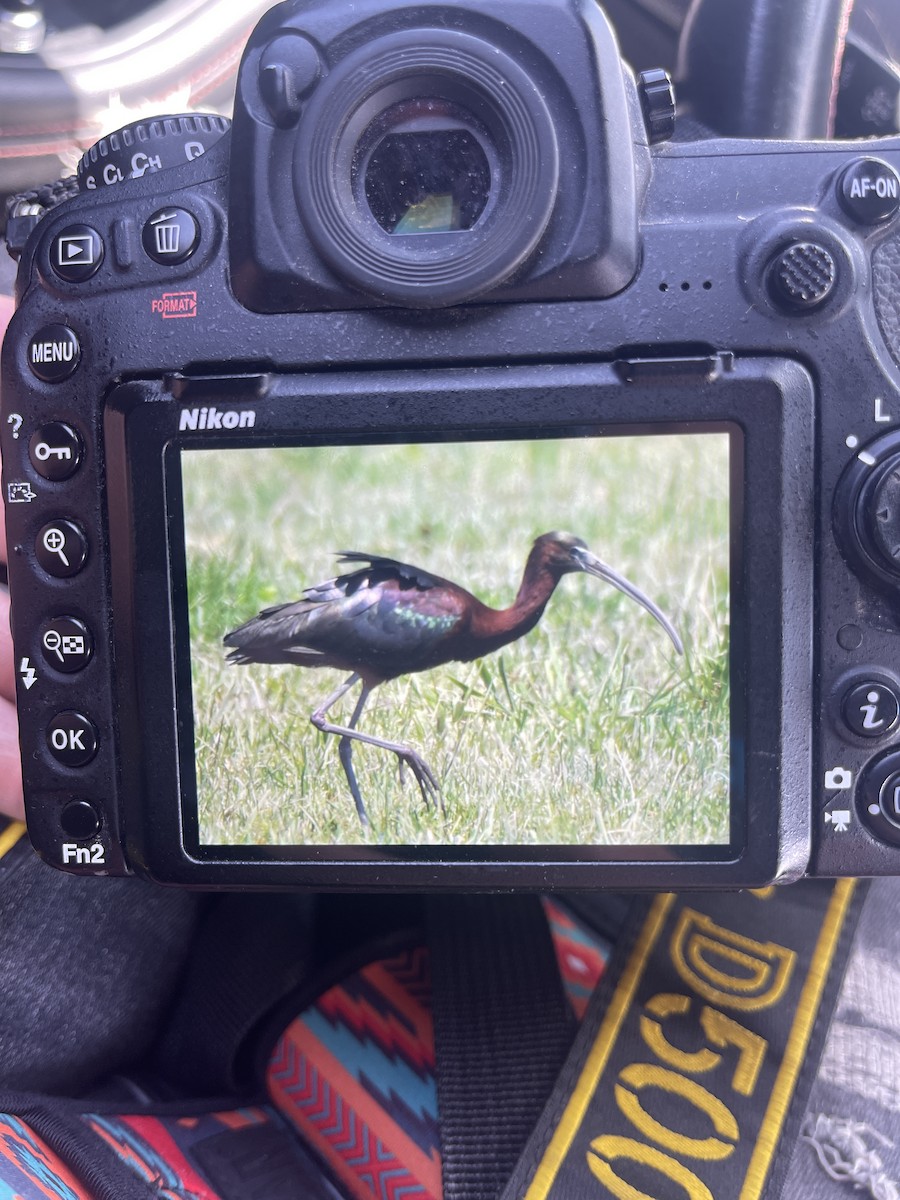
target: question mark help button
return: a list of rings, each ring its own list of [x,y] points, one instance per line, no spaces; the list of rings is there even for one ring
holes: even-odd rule
[[[67,423],[56,421],[41,426],[33,435],[29,444],[29,457],[34,468],[43,478],[53,481],[65,480],[73,475],[81,463],[83,454],[83,442],[77,431]]]

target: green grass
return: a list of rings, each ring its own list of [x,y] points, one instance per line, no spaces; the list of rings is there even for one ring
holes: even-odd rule
[[[192,452],[183,457],[201,842],[216,844],[671,844],[727,842],[729,756],[727,455],[724,436],[660,437],[464,445]],[[534,536],[561,527],[584,537],[592,551],[627,576],[666,612],[684,639],[686,654],[679,659],[662,629],[638,606],[605,583],[582,574],[564,578],[534,632],[491,657],[393,681],[375,690],[362,717],[361,729],[417,748],[440,780],[447,815],[426,810],[410,772],[401,787],[395,755],[357,743],[353,759],[372,825],[363,835],[338,757],[337,739],[315,731],[308,715],[343,679],[338,671],[226,663],[221,637],[269,604],[297,599],[304,588],[336,574],[335,551],[353,549],[391,555],[456,580],[492,606],[511,604]],[[336,723],[350,718],[355,690],[328,714]]]

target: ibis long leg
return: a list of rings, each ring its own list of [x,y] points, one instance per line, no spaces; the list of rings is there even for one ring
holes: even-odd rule
[[[340,737],[339,754],[356,806],[361,823],[365,826],[369,824],[367,815],[352,765],[352,741],[358,741],[384,749],[395,754],[401,763],[409,766],[418,784],[426,807],[440,805],[443,812],[443,802],[439,786],[429,766],[413,748],[404,744],[392,742],[357,731],[356,726],[372,687],[364,682],[357,703],[347,726],[338,725],[326,720],[326,712],[361,678],[355,672],[312,713],[310,719],[313,725],[322,732]]]

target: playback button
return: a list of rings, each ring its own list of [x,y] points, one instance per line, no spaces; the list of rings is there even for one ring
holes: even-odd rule
[[[96,273],[104,259],[104,247],[103,242],[96,230],[86,225],[79,224],[67,227],[52,239],[49,254],[51,267],[58,277],[68,282],[76,283],[85,281]]]
[[[82,461],[83,445],[79,434],[68,424],[58,421],[46,424],[40,427],[31,438],[29,446],[29,457],[34,468],[43,478],[53,481],[65,480],[74,474]]]

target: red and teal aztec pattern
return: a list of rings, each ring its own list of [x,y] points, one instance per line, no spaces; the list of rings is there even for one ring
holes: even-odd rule
[[[318,1161],[305,1157],[298,1171],[317,1184],[305,1188],[298,1173],[296,1194],[341,1195],[348,1200],[442,1200],[441,1159],[428,950],[422,946],[364,967],[325,992],[287,1027],[271,1055],[266,1080],[271,1105],[194,1116],[86,1115],[82,1119],[161,1200],[239,1200],[231,1188],[217,1190],[204,1171],[204,1150],[225,1135],[265,1126],[295,1130],[296,1138]],[[0,1200],[93,1200],[58,1157],[16,1117],[0,1116]],[[607,946],[556,901],[544,901],[559,968],[572,1007],[579,1019],[605,966]]]
[[[161,1200],[183,1200],[187,1195],[193,1200],[223,1200],[202,1175],[193,1159],[193,1152],[200,1144],[228,1130],[235,1130],[269,1122],[273,1116],[265,1108],[247,1108],[239,1110],[177,1118],[142,1116],[104,1116],[88,1114],[83,1118],[97,1135],[103,1139],[138,1176],[154,1186]]]
[[[58,1156],[24,1124],[14,1116],[0,1114],[0,1200],[91,1200],[91,1196],[73,1176]]]
[[[277,1045],[266,1075],[270,1097],[335,1174],[349,1197],[369,1200],[438,1200],[441,1195],[441,1168],[428,953],[423,947],[367,966],[328,991],[290,1025]]]
[[[268,1069],[269,1096],[338,1179],[351,1200],[441,1200],[441,1168],[428,952],[421,946],[410,953],[370,965],[325,993],[288,1027],[277,1046]],[[572,1008],[580,1019],[605,965],[608,948],[557,902],[544,901],[560,969]]]
[[[575,920],[568,910],[557,902],[544,898],[544,908],[550,927],[561,977],[569,1000],[576,1017],[580,1021],[583,1016],[590,998],[604,970],[609,957],[610,947],[591,930]]]

